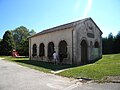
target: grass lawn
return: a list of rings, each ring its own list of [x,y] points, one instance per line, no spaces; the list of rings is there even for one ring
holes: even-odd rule
[[[55,65],[52,63],[37,61],[29,60],[29,58],[13,58],[10,56],[0,56],[1,58],[5,58],[5,60],[12,61],[24,66],[30,67],[30,68],[45,72],[50,73],[51,73],[52,69],[54,71],[65,69],[68,68],[68,70],[63,71],[59,73],[56,74],[67,77],[80,78],[88,78],[96,80],[101,80],[103,77],[108,76],[120,76],[120,54],[112,54],[110,55],[103,55],[103,58],[98,61],[94,63],[82,66],[76,66],[76,67],[72,65]]]
[[[24,66],[34,69],[48,73],[51,73],[51,71],[56,71],[68,68],[73,67],[73,65],[69,65],[63,64],[64,65],[57,64],[59,65],[54,65],[54,64],[50,62],[46,62],[31,60],[28,59],[30,58],[14,58],[10,56],[0,56],[0,58],[4,58],[5,60],[15,62],[23,66]]]
[[[120,54],[112,54],[110,55],[103,55],[103,58],[96,62],[95,63],[82,66],[75,67],[71,68],[70,69],[59,73],[59,75],[68,77],[81,78],[90,78],[96,80],[100,80],[106,76],[120,76]]]

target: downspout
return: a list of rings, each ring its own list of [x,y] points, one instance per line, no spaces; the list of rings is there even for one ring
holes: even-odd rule
[[[30,44],[29,42],[29,50],[30,48],[29,52],[30,51],[29,55],[30,61],[31,59],[31,37],[29,40]]]
[[[102,36],[100,34],[100,47],[99,45],[100,49],[100,58],[102,58],[102,47],[103,49],[102,44]]]
[[[72,64],[74,64],[74,59],[73,56],[74,58],[73,50],[74,52],[73,41],[73,33],[74,29],[72,29]]]

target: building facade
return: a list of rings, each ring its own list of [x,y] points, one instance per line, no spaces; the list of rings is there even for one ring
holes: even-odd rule
[[[82,64],[86,64],[95,60],[97,60],[101,58],[102,56],[102,32],[99,28],[91,18],[87,18],[85,19],[84,19],[66,24],[62,25],[52,28],[45,30],[34,35],[29,38],[29,56],[30,60],[48,61],[52,61],[53,53],[55,51],[58,53],[60,62],[62,63],[71,64],[75,64],[79,65]]]

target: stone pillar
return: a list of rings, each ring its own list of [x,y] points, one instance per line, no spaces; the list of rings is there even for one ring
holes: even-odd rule
[[[69,64],[72,64],[72,46],[67,46],[67,57],[69,61]]]
[[[99,55],[101,59],[102,55],[102,37],[100,35],[100,47],[99,45],[100,50],[100,54]]]
[[[45,49],[45,57],[49,56],[48,55],[48,48],[45,44],[44,51]]]
[[[31,39],[29,39],[29,58],[31,61]]]
[[[79,50],[79,54],[78,52],[77,54],[78,59],[77,57],[78,62],[77,60],[78,64],[78,66],[81,62],[81,45],[77,48]]]
[[[91,45],[89,45],[88,48],[88,61],[91,61],[92,59],[92,50],[93,46]]]
[[[88,63],[90,59],[90,46],[89,44],[87,48],[89,49],[87,49],[88,59]]]
[[[38,58],[39,54],[39,44],[35,44],[37,45],[37,55],[36,55]]]
[[[59,54],[59,47],[57,46],[55,46],[54,49],[56,52],[57,53]]]

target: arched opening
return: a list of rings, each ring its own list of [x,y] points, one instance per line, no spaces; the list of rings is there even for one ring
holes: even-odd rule
[[[87,47],[88,49],[87,44],[85,40],[82,40],[81,45],[81,63],[82,65],[87,64],[88,58],[88,56],[87,53],[88,55],[87,51]]]
[[[54,43],[53,42],[49,42],[48,45],[48,57],[50,60],[53,56],[54,50]]]
[[[99,48],[99,43],[96,41],[94,45],[96,47],[94,48]]]
[[[97,59],[98,59],[100,54],[98,53],[100,53],[99,44],[97,40],[94,44],[94,48],[95,46],[94,51],[94,58]]]
[[[59,47],[59,57],[61,63],[65,57],[66,59],[67,57],[67,44],[65,40],[61,41],[60,40]]]
[[[38,45],[34,44],[32,50],[33,48],[32,53],[32,55],[33,57],[37,55],[37,46]]]
[[[39,56],[41,57],[45,55],[44,44],[42,42],[39,47]]]

